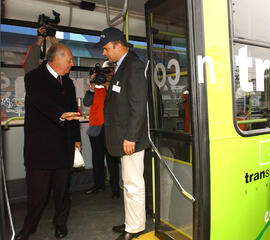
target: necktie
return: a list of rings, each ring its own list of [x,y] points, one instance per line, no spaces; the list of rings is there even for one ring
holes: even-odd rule
[[[115,75],[117,71],[119,66],[116,64],[116,67],[114,69],[114,75]]]
[[[60,75],[58,75],[57,79],[58,83],[62,86],[62,80]]]

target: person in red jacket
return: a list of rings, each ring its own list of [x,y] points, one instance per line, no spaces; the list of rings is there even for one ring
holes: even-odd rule
[[[90,83],[89,88],[86,92],[83,102],[85,106],[90,106],[89,119],[89,127],[87,131],[87,134],[89,137],[92,150],[92,157],[94,180],[94,185],[84,193],[87,195],[95,193],[101,191],[105,191],[105,171],[104,156],[106,156],[107,164],[110,176],[110,182],[112,193],[112,198],[120,198],[119,175],[119,166],[120,158],[111,156],[108,152],[105,146],[104,129],[104,116],[103,111],[107,88],[108,88],[110,79],[112,78],[114,71],[114,65],[106,60],[102,67],[110,68],[110,73],[106,74],[106,80],[107,80],[104,84],[100,84]],[[95,77],[94,73],[89,80],[92,81]]]

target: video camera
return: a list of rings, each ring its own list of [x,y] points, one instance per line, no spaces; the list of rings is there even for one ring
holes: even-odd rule
[[[56,32],[57,29],[52,26],[52,24],[58,24],[60,21],[60,14],[57,12],[53,10],[52,9],[53,16],[54,14],[54,19],[49,19],[51,18],[43,14],[39,15],[38,22],[39,25],[44,27],[46,30],[43,35],[38,32],[38,34],[44,37],[44,38],[48,36],[55,36]]]
[[[95,78],[91,81],[90,82],[90,83],[94,83],[98,85],[102,84],[106,82],[106,75],[110,73],[110,67],[103,67],[103,69],[99,63],[97,63],[96,62],[95,67],[91,67],[89,72],[90,76],[95,73]]]

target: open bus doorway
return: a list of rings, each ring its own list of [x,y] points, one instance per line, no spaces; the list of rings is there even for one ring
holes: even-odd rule
[[[188,34],[186,16],[186,2],[183,0],[179,1],[173,0],[167,0],[165,1],[148,1],[146,5],[146,16],[148,47],[148,53],[150,61],[151,77],[151,87],[152,93],[151,97],[152,129],[152,135],[156,146],[159,152],[175,176],[188,193],[193,193],[192,148],[192,139],[190,125],[190,72],[189,61]],[[155,182],[156,186],[155,190],[156,210],[156,232],[158,236],[167,239],[181,239],[185,240],[192,239],[193,235],[193,202],[180,193],[177,185],[173,180],[167,168],[161,163],[156,160],[155,169]]]
[[[155,177],[154,181],[155,189],[155,233],[161,239],[189,240],[194,239],[210,239],[210,201],[209,142],[207,96],[206,84],[202,84],[204,76],[200,75],[196,69],[197,59],[205,55],[202,7],[202,1],[196,0],[189,1],[183,0],[161,0],[157,1],[149,0],[145,5],[145,9],[147,40],[151,91],[150,98],[151,134],[155,147]]]

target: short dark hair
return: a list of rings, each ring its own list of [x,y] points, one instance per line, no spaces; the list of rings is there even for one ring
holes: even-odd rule
[[[128,43],[124,40],[115,40],[117,41],[112,41],[113,46],[114,46],[118,43],[119,43],[124,46],[128,48],[129,47]]]
[[[49,49],[47,53],[47,60],[48,62],[52,62],[54,60],[55,56],[58,56],[62,58],[65,56],[65,49],[66,49],[68,48],[64,45],[60,43],[56,43],[52,45]]]

